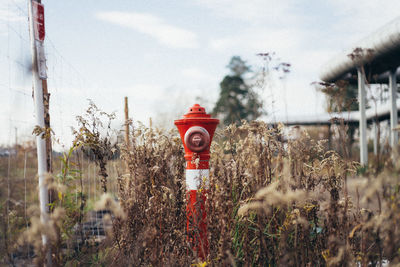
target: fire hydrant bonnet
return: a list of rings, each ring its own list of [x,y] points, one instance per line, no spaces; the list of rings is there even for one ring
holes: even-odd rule
[[[211,115],[206,113],[205,108],[200,106],[198,103],[189,108],[189,112],[183,115],[181,119],[176,120],[174,122],[178,129],[184,146],[185,152],[185,157],[187,161],[191,162],[195,152],[199,158],[200,156],[200,161],[208,161],[210,157],[210,145],[212,141],[215,130],[220,120],[211,117]]]

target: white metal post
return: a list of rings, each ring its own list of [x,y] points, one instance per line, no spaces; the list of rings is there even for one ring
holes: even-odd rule
[[[367,125],[366,116],[366,99],[365,82],[365,78],[361,68],[357,68],[358,82],[359,114],[360,112],[359,125],[359,132],[360,138],[359,136],[360,154],[360,161],[361,165],[365,165],[364,166],[368,164],[368,156],[366,134],[366,123]]]
[[[34,106],[35,110],[36,124],[43,129],[45,127],[44,114],[43,91],[43,82],[39,76],[38,59],[38,42],[35,38],[34,27],[34,20],[32,0],[28,0],[29,23],[32,57],[33,88],[34,90]],[[45,177],[48,171],[47,169],[46,152],[46,140],[42,137],[43,133],[42,133],[36,137],[38,166],[39,186],[40,215],[40,220],[45,225],[48,221],[49,203],[47,186],[45,182]],[[42,241],[44,246],[48,245],[48,238],[44,233],[42,236]],[[47,266],[51,265],[51,259],[48,251],[47,256]]]
[[[372,125],[373,129],[373,151],[375,156],[379,155],[378,154],[378,126],[376,121],[374,121]]]
[[[397,126],[398,123],[397,106],[396,100],[397,102],[397,87],[396,70],[391,70],[389,73],[389,83],[390,105],[390,138],[390,144],[392,148],[395,148],[398,143],[398,135],[397,131],[392,130]]]

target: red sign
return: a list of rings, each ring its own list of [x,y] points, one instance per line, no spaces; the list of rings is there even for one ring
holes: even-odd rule
[[[45,36],[45,32],[44,13],[44,6],[41,4],[35,1],[32,1],[33,15],[33,19],[34,29],[35,39],[40,41],[44,41]]]

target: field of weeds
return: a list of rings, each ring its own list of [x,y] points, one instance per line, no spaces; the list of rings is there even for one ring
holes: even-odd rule
[[[130,146],[112,143],[110,131],[105,137],[96,136],[96,130],[82,118],[73,146],[60,158],[54,156],[54,172],[47,180],[52,193],[50,221],[44,225],[38,218],[37,188],[35,151],[32,147],[29,153],[23,153],[22,148],[11,162],[9,157],[0,158],[1,235],[0,256],[2,265],[43,265],[49,248],[54,266],[285,266],[381,266],[388,263],[395,265],[400,263],[400,181],[398,164],[386,163],[384,168],[378,171],[372,166],[365,168],[333,151],[327,151],[326,142],[311,139],[307,133],[297,129],[296,139],[284,137],[280,127],[270,128],[265,123],[256,121],[218,129],[211,147],[210,180],[206,203],[209,247],[209,256],[202,262],[191,247],[186,230],[186,195],[184,150],[177,131],[166,131],[140,126],[131,127]],[[102,217],[106,238],[98,239],[90,238],[83,227],[93,209],[111,211]],[[88,173],[95,173],[96,184],[89,187]],[[42,247],[41,234],[47,234],[50,246]],[[9,163],[15,164],[10,174]]]

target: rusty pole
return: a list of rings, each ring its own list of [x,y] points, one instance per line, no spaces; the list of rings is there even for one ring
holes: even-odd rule
[[[125,142],[128,149],[130,148],[129,131],[129,118],[128,101],[128,97],[125,97],[125,106],[124,110],[125,114]]]

